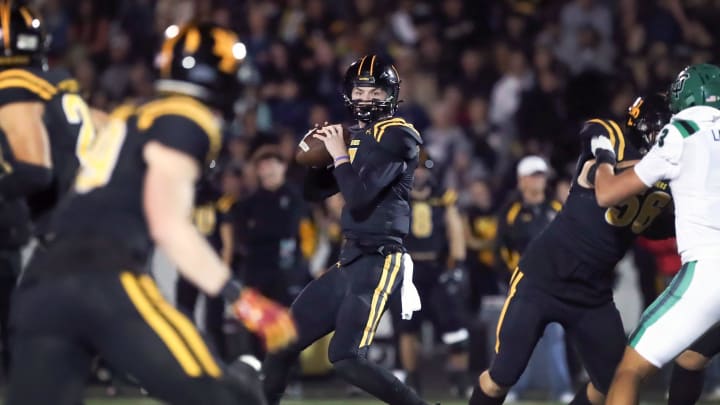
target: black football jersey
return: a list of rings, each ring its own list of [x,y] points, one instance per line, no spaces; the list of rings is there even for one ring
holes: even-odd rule
[[[43,190],[28,196],[27,200],[31,210],[33,221],[44,222],[50,211],[57,203],[61,195],[67,191],[72,183],[79,164],[78,158],[92,141],[95,135],[95,131],[88,106],[78,93],[78,83],[63,69],[45,71],[38,68],[13,68],[0,71],[0,106],[18,102],[31,102],[35,101],[44,103],[45,109],[43,120],[50,143],[53,168],[53,177],[50,186]]]
[[[310,169],[305,180],[304,194],[306,199],[319,201],[341,191],[346,202],[341,215],[341,224],[344,236],[348,239],[382,241],[401,243],[410,230],[410,213],[409,196],[412,185],[414,171],[418,164],[419,145],[423,144],[420,135],[411,124],[400,118],[387,118],[378,121],[366,128],[350,127],[351,140],[348,150],[351,163],[328,169]]]
[[[447,207],[455,204],[457,200],[457,193],[452,189],[445,189],[438,187],[434,187],[426,198],[420,199],[415,197],[411,194],[410,204],[411,214],[410,231],[405,240],[406,249],[420,260],[424,257],[436,256],[434,260],[441,259],[448,249],[447,228],[445,218]]]
[[[593,158],[587,145],[583,145],[587,151],[580,156],[568,198],[563,208],[541,236],[530,243],[519,264],[526,277],[553,283],[573,283],[566,288],[553,288],[553,292],[571,300],[594,303],[612,299],[612,274],[616,264],[626,253],[637,236],[651,229],[656,218],[665,216],[671,208],[671,195],[667,183],[660,182],[641,195],[634,196],[614,207],[602,208],[597,204],[594,189],[584,187],[578,184],[578,177],[585,162]],[[587,122],[582,134],[587,143],[594,134],[603,134],[609,137],[615,149],[618,163],[641,158],[640,153],[626,141],[618,125],[610,120],[593,119]],[[670,232],[666,237],[673,236]]]
[[[108,238],[134,252],[139,260],[145,260],[153,248],[143,210],[143,185],[146,166],[143,156],[143,149],[147,142],[155,141],[191,156],[204,168],[210,160],[216,159],[221,146],[220,122],[206,106],[192,98],[180,96],[170,96],[151,101],[138,107],[127,105],[121,106],[111,114],[110,123],[100,132],[83,162],[71,191],[63,200],[54,214],[51,232],[54,238],[73,237],[95,237]]]

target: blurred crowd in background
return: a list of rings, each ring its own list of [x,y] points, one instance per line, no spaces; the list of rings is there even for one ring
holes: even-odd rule
[[[461,211],[486,213],[484,222],[468,223],[468,249],[488,271],[506,271],[490,248],[496,227],[492,216],[516,193],[516,163],[526,155],[540,155],[550,164],[548,195],[564,202],[580,147],[576,134],[585,120],[595,117],[611,118],[623,125],[628,107],[638,95],[665,91],[677,72],[690,63],[717,62],[720,33],[720,2],[713,0],[291,0],[37,0],[32,2],[43,15],[51,37],[50,66],[66,65],[80,82],[83,94],[93,107],[108,110],[124,102],[145,100],[153,96],[155,50],[168,26],[193,19],[210,20],[238,31],[248,51],[239,73],[244,87],[236,102],[234,121],[227,127],[225,155],[215,168],[216,186],[238,204],[239,215],[234,217],[236,268],[269,256],[251,247],[257,242],[255,210],[271,199],[296,207],[296,216],[283,219],[285,244],[275,252],[281,256],[289,250],[299,263],[298,289],[317,270],[334,261],[340,236],[337,223],[342,200],[332,199],[323,207],[305,206],[299,196],[304,171],[292,162],[297,141],[316,123],[348,121],[340,94],[340,81],[349,63],[368,52],[384,55],[394,62],[402,80],[399,114],[419,130],[434,164],[432,171],[438,185],[456,190]],[[662,245],[641,240],[634,255],[642,272],[644,301],[650,303],[657,289],[656,276],[674,272],[674,241]],[[260,194],[263,190],[275,192],[281,183],[287,198]],[[322,260],[313,260],[320,245],[331,246]],[[265,150],[259,160],[256,152],[270,142],[276,149]],[[470,310],[477,310],[480,300],[475,296]]]
[[[234,125],[229,130],[228,150],[232,168],[248,172],[243,181],[246,192],[255,186],[251,170],[245,164],[256,138],[274,137],[284,144],[288,159],[298,138],[315,123],[345,121],[338,85],[348,63],[369,52],[390,56],[402,77],[400,114],[415,125],[425,139],[443,182],[460,191],[460,203],[469,203],[468,184],[479,177],[490,183],[497,204],[514,185],[514,163],[529,152],[549,158],[558,179],[571,175],[578,145],[574,136],[584,120],[598,115],[623,121],[627,108],[639,93],[665,91],[674,74],[689,63],[713,62],[718,49],[720,4],[712,0],[507,0],[485,1],[453,0],[341,0],[274,0],[255,1],[221,0],[36,0],[52,36],[51,63],[67,65],[77,77],[92,106],[107,109],[125,101],[151,97],[154,53],[166,27],[194,18],[210,20],[238,31],[249,52],[241,73],[246,88],[237,105]]]

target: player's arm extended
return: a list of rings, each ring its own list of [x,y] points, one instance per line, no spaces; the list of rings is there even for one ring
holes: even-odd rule
[[[0,152],[11,158],[6,161],[0,154],[0,197],[6,199],[16,198],[41,189],[49,184],[52,178],[52,169],[50,142],[43,122],[44,104],[38,101],[8,103],[0,107],[0,128],[6,135],[11,151]]]
[[[630,197],[643,192],[659,180],[671,178],[676,175],[682,150],[682,136],[665,129],[656,145],[631,169],[625,170],[615,175],[614,162],[614,153],[606,137],[594,137],[591,142],[591,148],[597,162],[597,169],[595,177],[595,195],[599,206],[606,207],[618,204]]]
[[[156,243],[178,267],[181,274],[206,293],[212,296],[217,296],[230,278],[230,271],[203,236],[197,230],[191,222],[194,199],[194,185],[200,173],[200,166],[191,156],[157,142],[151,141],[144,147],[144,156],[147,166],[143,196],[143,202],[150,232]]]
[[[634,170],[626,170],[616,175],[613,166],[607,163],[598,164],[595,180],[595,193],[597,202],[600,207],[610,207],[618,204],[630,197],[642,193],[649,187],[643,183]]]
[[[231,278],[231,273],[228,267],[214,251],[208,242],[191,222],[195,183],[200,173],[200,164],[189,155],[155,141],[149,141],[143,151],[147,167],[143,191],[143,204],[146,218],[152,238],[177,266],[180,273],[187,279],[210,296],[221,295],[231,303],[235,315],[250,330],[262,336],[268,350],[272,352],[286,346],[296,338],[296,328],[287,310]]]

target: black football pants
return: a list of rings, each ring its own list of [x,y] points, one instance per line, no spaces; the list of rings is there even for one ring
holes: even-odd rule
[[[299,339],[293,346],[282,352],[268,355],[264,364],[265,380],[265,392],[270,404],[278,404],[285,389],[289,369],[301,351],[315,341],[329,333],[335,331],[329,347],[329,358],[338,374],[347,381],[363,389],[387,403],[399,405],[404,404],[425,404],[389,372],[367,360],[367,351],[373,340],[377,325],[385,309],[389,297],[398,287],[402,280],[402,252],[385,254],[363,254],[349,262],[333,267],[321,277],[307,285],[290,307],[298,328]]]
[[[6,405],[75,405],[81,400],[92,357],[99,354],[115,370],[131,375],[154,397],[172,404],[265,404],[262,394],[248,383],[243,383],[218,362],[190,320],[166,301],[149,275],[112,269],[125,268],[123,264],[111,265],[113,261],[123,262],[122,256],[109,249],[106,243],[79,245],[78,241],[69,241],[34,257],[13,298],[10,318],[12,355],[11,377],[6,399]],[[108,265],[93,269],[100,262]]]

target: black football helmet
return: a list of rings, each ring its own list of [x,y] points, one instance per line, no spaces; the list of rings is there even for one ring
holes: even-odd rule
[[[628,138],[639,151],[644,154],[651,148],[655,141],[655,137],[664,125],[668,123],[671,116],[667,102],[663,96],[656,94],[638,97],[628,109],[626,124],[628,128]]]
[[[231,117],[235,100],[239,97],[240,85],[237,75],[239,65],[246,55],[246,49],[233,31],[211,23],[190,23],[181,27],[172,25],[165,30],[166,38],[162,46],[158,61],[160,73],[159,78],[155,83],[156,89],[162,93],[174,93],[187,95],[198,99],[222,111],[226,117]]]
[[[361,122],[370,123],[386,117],[390,117],[395,114],[399,101],[400,78],[394,66],[375,54],[364,56],[351,64],[346,73],[343,85],[343,100],[351,115]],[[356,87],[375,87],[383,89],[389,96],[384,100],[373,100],[369,102],[363,102],[356,100],[352,100],[352,90]]]
[[[0,0],[0,69],[21,66],[29,66],[47,69],[46,55],[48,44],[44,26],[37,14],[27,7],[12,0]]]

